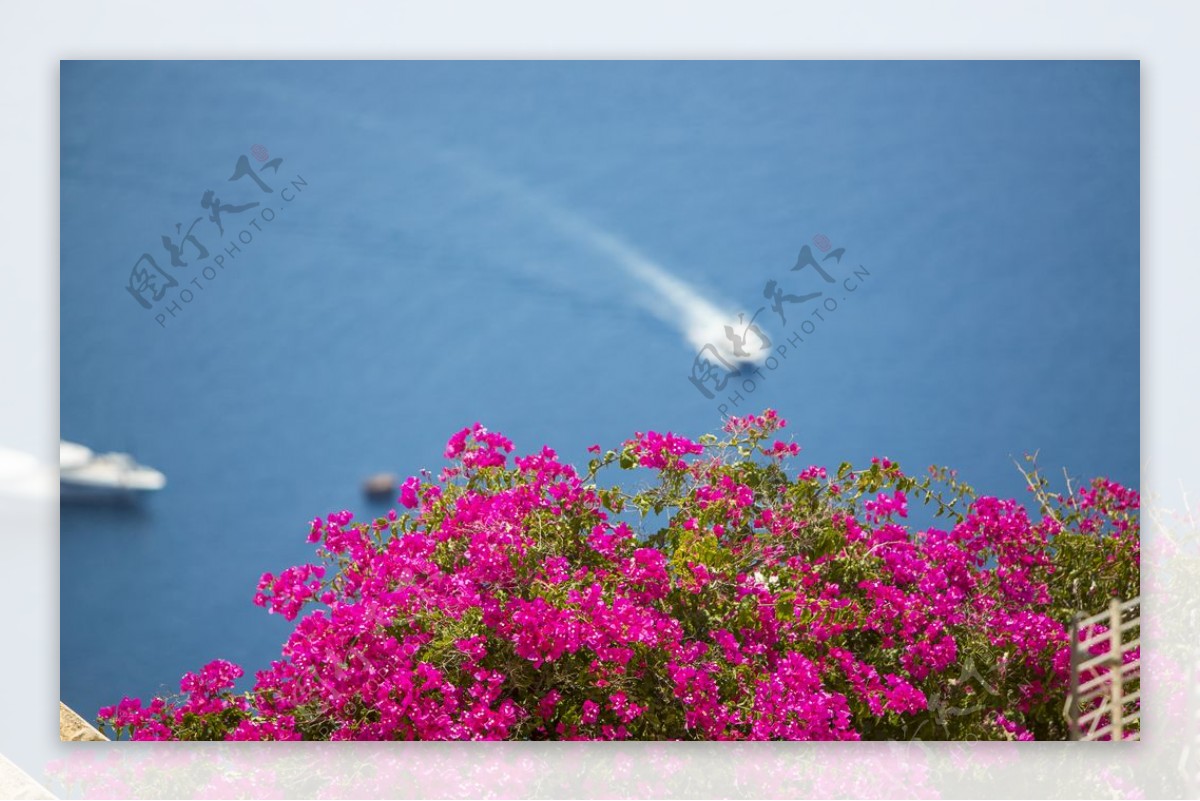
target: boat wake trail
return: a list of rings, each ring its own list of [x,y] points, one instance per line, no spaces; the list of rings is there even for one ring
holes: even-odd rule
[[[566,239],[604,257],[606,262],[617,268],[634,281],[638,289],[630,297],[663,322],[677,331],[695,353],[710,345],[729,363],[755,363],[754,359],[734,354],[732,343],[727,334],[727,326],[736,326],[737,314],[712,302],[699,289],[661,265],[633,245],[555,202],[545,195],[517,180],[472,163],[458,154],[442,154],[442,159],[475,181],[502,193],[506,199],[523,207]]]

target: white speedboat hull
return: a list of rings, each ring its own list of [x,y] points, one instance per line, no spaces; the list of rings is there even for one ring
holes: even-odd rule
[[[60,445],[60,496],[65,499],[95,499],[114,496],[129,496],[161,490],[166,485],[166,477],[159,471],[137,463],[130,455],[122,453],[111,453],[97,454],[84,446],[63,441]]]

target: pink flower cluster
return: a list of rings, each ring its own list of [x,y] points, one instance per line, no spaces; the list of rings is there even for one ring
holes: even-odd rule
[[[703,453],[703,446],[684,437],[675,435],[670,432],[664,435],[650,431],[646,433],[637,432],[634,439],[628,441],[624,444],[638,465],[650,468],[684,470],[687,465],[681,456]]]
[[[453,435],[448,443],[444,455],[447,459],[459,459],[465,468],[499,467],[505,465],[507,459],[506,455],[513,450],[513,443],[501,434],[491,432],[476,422],[471,428],[465,428]]]
[[[896,523],[921,487],[887,459],[834,481],[817,465],[789,477],[778,460],[799,450],[776,444],[756,451],[768,461],[684,460],[707,453],[705,445],[674,434],[640,433],[625,444],[625,467],[657,470],[664,486],[625,496],[587,483],[549,447],[507,462],[513,443],[477,424],[453,435],[444,451],[451,463],[435,483],[413,477],[403,483],[398,502],[413,513],[358,524],[347,511],[312,520],[308,535],[325,561],[262,575],[253,602],[297,622],[277,661],[258,673],[249,693],[232,693],[240,668],[218,660],[182,681],[183,702],[132,700],[101,710],[101,718],[136,739],[610,739],[813,740],[894,737],[923,721],[951,736],[943,709],[952,701],[971,711],[953,719],[975,737],[1058,737],[1064,688],[1067,629],[1055,606],[1054,519],[1035,521],[1015,502],[981,496],[946,530],[911,531]],[[1089,514],[1136,507],[1136,493],[1106,481],[1078,498]],[[731,444],[760,442],[787,424],[770,411],[726,424]],[[669,523],[657,533],[636,531],[638,506],[667,508]],[[958,681],[964,662],[990,653],[989,680],[970,686]]]
[[[200,674],[188,673],[180,680],[180,689],[187,697],[186,702],[177,706],[169,704],[161,698],[155,698],[145,708],[139,699],[124,698],[117,706],[100,708],[99,716],[110,721],[116,730],[129,729],[133,740],[173,740],[173,730],[190,716],[198,718],[219,717],[229,709],[244,715],[249,710],[249,700],[243,696],[233,696],[229,692],[243,673],[241,668],[225,660],[215,660],[202,668]]]
[[[787,426],[787,421],[779,417],[775,410],[768,409],[761,415],[748,415],[743,417],[729,416],[722,429],[727,433],[737,435],[746,435],[761,439]]]

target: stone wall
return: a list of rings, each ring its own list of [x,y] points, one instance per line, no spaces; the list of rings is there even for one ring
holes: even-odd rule
[[[75,712],[60,701],[60,739],[65,742],[70,741],[107,741],[107,738]]]

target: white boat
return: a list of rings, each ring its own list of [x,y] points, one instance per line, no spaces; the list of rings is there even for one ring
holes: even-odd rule
[[[115,452],[98,454],[83,445],[65,441],[60,441],[60,489],[62,498],[119,497],[161,490],[166,484],[166,477],[157,470],[140,464],[129,454]]]

